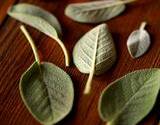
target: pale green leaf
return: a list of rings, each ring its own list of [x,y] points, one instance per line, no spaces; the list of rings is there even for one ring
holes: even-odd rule
[[[133,58],[137,58],[141,56],[145,53],[146,53],[149,48],[151,43],[150,36],[146,30],[144,29],[146,24],[146,22],[143,22],[138,30],[133,31],[129,37],[127,41],[127,47],[130,54]]]
[[[91,74],[89,78],[88,82],[91,83],[92,78],[94,74],[98,75],[102,74],[109,69],[110,69],[115,62],[116,58],[116,51],[114,43],[111,35],[106,24],[101,24],[94,28],[83,36],[77,43],[74,48],[73,53],[73,59],[74,63],[76,66],[82,73]],[[87,84],[86,87],[89,85],[89,87],[90,89],[90,86],[91,85]],[[87,91],[86,93],[88,93]]]
[[[125,4],[136,0],[126,0],[122,1],[118,0],[105,0],[103,1],[95,1],[80,3],[76,3],[70,4],[66,7],[65,11],[65,15],[72,19],[72,20],[83,23],[99,23],[105,21],[106,21],[113,18],[117,16],[125,10]]]
[[[51,37],[53,36],[57,37],[57,32],[60,33],[62,33],[60,24],[59,23],[56,17],[50,13],[41,8],[37,6],[25,3],[22,3],[15,5],[9,8],[8,13],[10,16],[16,19],[33,27],[37,29],[42,32]]]
[[[141,70],[130,73],[110,84],[102,93],[99,102],[99,114],[101,118],[105,121],[107,121],[109,125],[135,125],[139,122],[150,112],[154,105],[156,101],[158,93],[160,89],[160,69],[144,69],[146,70]]]
[[[19,87],[20,89],[20,93],[23,100],[23,101],[30,112],[40,123],[47,125],[52,125],[62,120],[70,111],[72,107],[74,98],[74,91],[71,78],[70,77],[67,73],[58,67],[53,64],[45,62],[41,63],[38,54],[37,49],[31,37],[28,32],[23,25],[20,28],[28,40],[30,44],[33,51],[35,57],[35,61],[29,69],[23,74],[21,78]]]
[[[58,122],[64,118],[70,111],[73,105],[74,93],[72,82],[68,74],[67,74],[62,70],[56,66],[50,63],[43,62],[43,63],[39,65],[36,61],[22,76],[20,82],[20,90],[21,96],[26,106],[32,115],[41,123],[47,125],[52,125]]]
[[[15,5],[9,8],[8,12],[8,16],[9,15],[14,18],[18,20],[35,28],[41,32],[45,34],[58,42],[58,43],[61,47],[63,51],[65,56],[66,66],[69,66],[69,55],[67,50],[64,44],[59,38],[57,32],[60,33],[61,33],[61,28],[59,23],[55,16],[54,16],[50,13],[37,6],[24,3],[20,3],[20,4]]]

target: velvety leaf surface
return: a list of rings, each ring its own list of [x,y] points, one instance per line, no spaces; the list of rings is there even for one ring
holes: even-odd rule
[[[135,125],[140,121],[150,112],[154,105],[156,101],[157,96],[160,89],[160,69],[144,69],[146,70],[141,70],[130,73],[112,83],[111,85],[104,90],[100,98],[99,103],[99,114],[101,118],[105,121],[107,121],[109,125]]]
[[[54,16],[50,13],[44,10],[37,6],[24,3],[20,3],[22,4],[18,4],[11,7],[10,8],[8,11],[8,15],[9,15],[14,18],[18,20],[35,28],[43,33],[47,35],[53,39],[59,44],[62,49],[65,56],[65,60],[66,66],[69,66],[70,60],[68,52],[64,44],[59,38],[57,32],[60,33],[61,33],[61,27],[58,21],[55,16]]]
[[[21,96],[25,104],[32,115],[41,123],[47,125],[55,124],[56,123],[63,119],[70,111],[72,107],[73,103],[74,93],[72,82],[68,74],[67,74],[62,70],[53,64],[45,62],[39,65],[36,61],[26,72],[22,75],[20,83],[20,90]]]
[[[70,18],[75,21],[85,23],[98,23],[109,20],[110,19],[117,16],[125,10],[125,6],[124,4],[113,6],[112,6],[114,2],[115,4],[117,0],[106,0],[102,1],[96,1],[80,3],[74,3],[67,6],[65,10],[65,14]]]
[[[151,44],[150,36],[148,32],[144,29],[146,24],[146,22],[143,22],[141,25],[140,29],[133,31],[129,37],[127,43],[127,47],[130,54],[133,58],[137,58],[141,56],[146,53],[149,48]]]
[[[20,3],[22,4],[18,4],[11,7],[10,8],[8,11],[8,14],[12,17],[22,22],[32,26],[42,32],[46,34],[47,35],[52,37],[54,35],[56,38],[57,36],[57,32],[60,33],[61,33],[61,27],[56,17],[54,16],[50,13],[37,6],[28,4],[26,3]]]
[[[114,43],[111,35],[106,24],[101,24],[91,30],[82,37],[77,43],[74,48],[73,55],[73,59],[75,64],[79,70],[83,73],[90,73],[91,71],[94,67],[92,67],[93,62],[95,62],[95,71],[94,73],[98,75],[103,73],[109,69],[114,63],[116,59],[116,51]]]

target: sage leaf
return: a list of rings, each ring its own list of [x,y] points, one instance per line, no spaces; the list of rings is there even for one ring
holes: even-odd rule
[[[72,20],[83,23],[98,23],[109,20],[117,16],[122,13],[125,9],[125,4],[135,1],[136,0],[123,0],[125,1],[117,0],[106,0],[102,1],[95,1],[80,3],[76,3],[70,4],[66,7],[65,11],[65,15],[72,19]]]
[[[74,63],[79,70],[83,73],[90,74],[84,91],[84,94],[88,94],[90,92],[92,79],[94,74],[98,75],[102,74],[109,69],[110,69],[115,62],[116,60],[116,51],[114,43],[111,35],[106,24],[101,24],[94,28],[83,36],[77,43],[74,48],[73,53],[73,59]]]
[[[102,120],[108,122],[108,125],[135,125],[139,122],[150,112],[154,105],[156,101],[160,87],[160,69],[148,69],[135,71],[126,75],[123,77],[117,80],[111,84],[103,91],[99,100],[99,107],[98,105],[99,114]]]
[[[56,17],[50,13],[43,9],[37,6],[25,3],[22,3],[15,5],[9,8],[8,13],[10,16],[14,18],[31,26],[48,35],[49,36],[55,35],[56,37],[58,36],[57,33],[58,32],[59,34],[62,33],[61,27]]]
[[[136,30],[132,32],[128,39],[127,43],[127,47],[130,54],[132,58],[137,58],[141,56],[145,53],[146,53],[146,52],[149,48],[151,43],[150,36],[146,30],[144,29],[146,25],[146,22],[143,22],[141,25],[139,30]]]
[[[66,66],[69,66],[69,56],[66,48],[64,44],[59,38],[57,32],[60,34],[61,34],[61,27],[56,17],[52,15],[52,14],[37,6],[25,3],[21,3],[16,5],[15,5],[9,8],[8,13],[8,15],[19,21],[29,25],[35,28],[41,32],[52,38],[58,42],[62,49],[64,53],[66,61]]]
[[[74,96],[74,92],[71,78],[70,77],[67,73],[55,65],[47,62],[40,62],[40,60],[38,56],[37,50],[32,39],[27,31],[24,26],[21,26],[21,29],[27,38],[33,50],[33,52],[35,56],[35,61],[30,67],[21,77],[19,86],[20,90],[20,94],[23,101],[25,105],[34,118],[42,124],[47,125],[51,125],[56,123],[60,121],[67,115],[68,115],[71,110],[73,103]]]

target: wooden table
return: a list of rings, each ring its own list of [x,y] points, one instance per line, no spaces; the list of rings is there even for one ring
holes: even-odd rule
[[[139,69],[155,67],[160,67],[160,0],[138,0],[136,3],[128,5],[126,11],[118,17],[106,22],[109,26],[110,30],[113,35],[118,53],[118,59],[116,65],[110,70],[103,75],[98,77],[94,77],[91,95],[87,96],[83,95],[83,91],[88,75],[83,74],[78,71],[73,64],[70,68],[66,68],[64,62],[64,56],[62,51],[58,44],[53,40],[34,29],[27,26],[28,30],[32,35],[41,54],[43,60],[51,62],[57,65],[62,68],[69,73],[72,78],[74,83],[75,93],[75,101],[73,109],[69,116],[64,119],[59,125],[105,125],[100,119],[98,115],[97,109],[97,105],[100,94],[102,91],[109,83],[126,74],[129,72]],[[82,24],[74,22],[68,18],[64,14],[64,9],[67,4],[74,2],[86,1],[88,0],[0,0],[0,125],[40,125],[30,114],[24,105],[21,99],[18,87],[20,77],[25,70],[32,64],[34,59],[32,50],[19,28],[21,23],[13,19],[6,15],[6,12],[9,6],[22,2],[32,3],[44,8],[57,16],[62,26],[63,30],[63,40],[71,55],[74,46],[77,41],[82,35],[95,26],[96,25]],[[142,57],[138,59],[132,59],[127,51],[126,42],[129,35],[134,29],[137,29],[142,21],[147,21],[148,25],[147,29],[151,36],[152,40],[152,45],[148,52]],[[157,110],[155,109],[139,124],[142,125],[157,125]]]

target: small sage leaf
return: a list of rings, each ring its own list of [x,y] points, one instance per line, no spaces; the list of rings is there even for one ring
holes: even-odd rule
[[[83,23],[99,23],[105,21],[106,21],[113,18],[117,16],[125,10],[125,4],[135,1],[136,0],[123,0],[125,1],[117,0],[106,0],[102,1],[96,1],[81,3],[74,3],[67,6],[65,10],[65,15],[72,19],[72,20]]]
[[[10,7],[8,11],[8,15],[9,15],[14,18],[20,21],[33,27],[50,37],[57,41],[61,47],[64,53],[66,61],[66,66],[69,66],[69,56],[66,48],[64,44],[58,37],[57,31],[59,34],[63,31],[61,31],[61,27],[56,17],[54,16],[50,13],[41,8],[34,5],[26,4],[27,3],[22,3],[20,4],[15,5],[11,7]]]
[[[114,43],[111,35],[106,24],[101,24],[94,28],[83,36],[77,43],[74,48],[73,53],[73,59],[74,63],[79,70],[83,73],[90,74],[88,80],[86,84],[86,89],[85,87],[84,93],[87,94],[90,92],[91,84],[92,79],[94,74],[99,75],[110,69],[113,64],[115,63],[116,57],[116,51]]]
[[[137,58],[143,55],[149,48],[151,43],[149,34],[148,33],[144,28],[145,28],[146,22],[143,22],[141,25],[139,30],[134,30],[136,31],[132,32],[128,39],[127,43],[127,47],[130,54],[133,58]]]
[[[102,92],[99,102],[99,114],[102,120],[107,121],[109,125],[135,125],[139,122],[150,112],[154,105],[156,101],[160,87],[160,69],[144,69],[146,70],[141,70],[130,73],[119,79],[114,82]]]
[[[21,26],[21,29],[27,38],[33,50],[35,57],[36,60],[31,66],[21,77],[19,88],[20,88],[20,94],[25,105],[30,112],[36,120],[38,120],[41,124],[48,125],[52,125],[62,120],[71,110],[73,104],[74,94],[73,86],[72,81],[69,75],[64,71],[58,67],[53,64],[46,62],[42,62],[40,63],[38,55],[37,50],[32,39],[29,34],[23,26]]]

